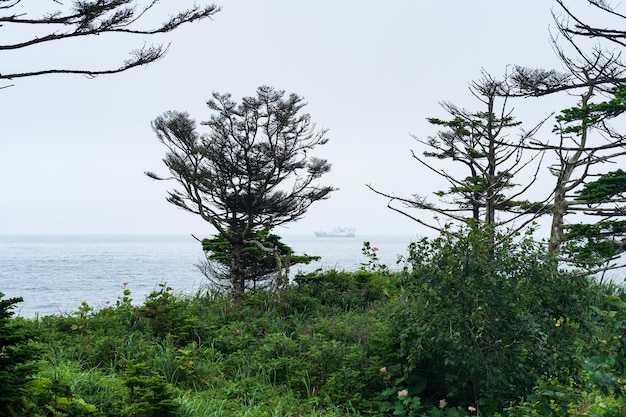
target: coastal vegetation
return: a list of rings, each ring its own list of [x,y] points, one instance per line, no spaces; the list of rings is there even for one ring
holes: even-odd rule
[[[375,246],[364,245],[365,259],[359,271],[320,271],[298,276],[282,289],[247,291],[238,307],[227,292],[210,291],[180,295],[164,283],[137,304],[125,287],[115,305],[96,311],[84,301],[73,314],[29,318],[11,317],[11,309],[19,300],[3,300],[1,401],[5,416],[361,416],[369,415],[442,416],[570,416],[625,415],[623,368],[625,363],[626,295],[620,287],[597,281],[583,274],[560,270],[544,244],[527,235],[508,237],[488,228],[475,227],[458,231],[444,230],[438,238],[415,241],[397,269],[380,264]]]
[[[207,276],[217,283],[194,294],[180,294],[163,282],[144,300],[136,300],[125,286],[115,305],[96,310],[85,301],[72,314],[27,318],[12,316],[19,298],[0,299],[0,414],[8,416],[42,417],[263,416],[626,416],[626,291],[605,278],[607,272],[621,267],[626,244],[625,176],[623,170],[606,171],[602,164],[623,160],[625,137],[607,123],[626,111],[624,68],[618,54],[599,49],[574,61],[554,45],[568,72],[563,74],[517,67],[501,81],[489,76],[471,86],[473,94],[487,107],[471,112],[446,103],[451,120],[432,118],[428,121],[442,130],[422,143],[430,148],[415,159],[446,179],[451,188],[435,191],[436,203],[418,195],[405,198],[372,189],[389,199],[389,207],[438,231],[438,237],[415,240],[396,268],[380,264],[376,248],[364,241],[362,267],[356,271],[322,270],[290,278],[287,267],[313,259],[310,255],[297,256],[271,232],[274,227],[300,219],[312,203],[327,198],[336,188],[315,183],[331,169],[328,162],[306,154],[327,141],[324,130],[316,130],[299,96],[264,86],[238,104],[227,94],[213,93],[208,134],[197,133],[195,122],[184,112],[167,112],[152,123],[158,139],[167,147],[164,161],[170,176],[156,179],[174,179],[181,188],[170,192],[167,201],[206,220],[219,234],[200,241],[207,254]],[[566,90],[579,102],[559,112],[551,140],[538,141],[535,126],[516,140],[507,140],[509,130],[520,126],[505,106],[508,100],[554,94]],[[76,3],[78,15],[37,22],[77,26],[75,36],[123,29],[136,21],[137,15],[113,13],[128,1]],[[556,26],[576,52],[575,36],[604,37],[623,46],[626,33],[588,27],[557,2],[577,24]],[[522,198],[543,172],[556,178],[547,196],[532,200]],[[157,32],[212,15],[218,8],[208,6],[176,17]],[[536,239],[534,221],[543,216],[552,217],[550,236],[545,241]],[[146,58],[140,54],[117,72],[162,56],[159,47]],[[538,162],[529,184],[520,186],[520,172]],[[442,167],[445,162],[466,167],[465,177]],[[444,216],[429,224],[411,210]],[[619,18],[603,0],[589,3]],[[557,158],[543,171],[540,163],[548,152]],[[28,23],[9,15],[7,23]]]

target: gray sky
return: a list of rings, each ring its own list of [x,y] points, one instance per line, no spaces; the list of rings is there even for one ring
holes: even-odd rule
[[[149,122],[167,110],[187,111],[198,121],[207,120],[210,114],[205,104],[212,91],[229,92],[236,98],[253,94],[263,84],[299,94],[309,103],[306,109],[319,127],[329,128],[330,142],[316,152],[333,163],[333,170],[320,181],[340,188],[330,199],[313,205],[304,219],[278,234],[308,234],[320,228],[328,230],[338,225],[355,227],[358,234],[419,234],[423,228],[386,208],[387,201],[364,187],[368,182],[381,190],[406,196],[412,193],[428,194],[437,190],[435,177],[411,158],[410,149],[421,149],[408,133],[424,137],[435,133],[425,117],[447,117],[437,102],[449,101],[472,110],[483,110],[467,89],[468,83],[480,77],[481,67],[498,78],[512,64],[549,68],[561,68],[548,39],[552,2],[544,0],[508,1],[497,0],[457,1],[420,1],[320,0],[315,2],[239,0],[221,0],[222,11],[212,20],[189,25],[163,38],[107,38],[75,43],[69,42],[2,56],[4,69],[34,69],[56,61],[65,66],[102,62],[112,66],[126,58],[126,52],[147,42],[173,41],[165,60],[126,73],[89,79],[79,76],[45,76],[15,81],[15,87],[0,90],[2,126],[0,146],[0,234],[27,233],[172,233],[206,235],[214,232],[204,221],[165,202],[165,190],[176,184],[152,181],[142,173],[147,170],[165,174],[164,148],[156,139]],[[521,111],[519,118],[531,125],[558,108],[537,109],[537,102],[513,103]]]

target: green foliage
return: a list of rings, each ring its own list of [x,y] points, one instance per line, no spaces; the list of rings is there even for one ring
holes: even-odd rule
[[[284,243],[278,235],[271,233],[269,229],[253,230],[249,239],[250,242],[257,242],[265,248],[278,251],[281,257],[285,257],[285,262],[290,265],[303,264],[307,264],[314,260],[319,260],[320,256],[297,255],[293,255],[293,249]],[[275,259],[267,250],[263,250],[258,244],[252,243],[248,243],[244,248],[244,252],[246,256],[245,260],[249,265],[248,269],[259,268],[258,275],[264,275],[276,271],[277,267]],[[223,235],[215,235],[214,237],[202,240],[202,250],[210,253],[209,259],[218,261],[223,263],[229,261],[232,248],[231,244]]]
[[[0,415],[7,416],[21,416],[23,392],[30,377],[36,368],[35,362],[41,352],[40,348],[32,342],[35,332],[24,326],[21,320],[12,319],[14,309],[16,304],[23,301],[22,297],[4,299],[4,294],[0,292]]]
[[[427,388],[427,382],[426,378],[414,375],[409,379],[398,374],[401,367],[396,365],[389,368],[383,367],[379,371],[384,381],[385,389],[380,395],[381,402],[380,411],[386,415],[401,416],[414,416],[455,417],[468,416],[477,411],[476,407],[471,405],[466,408],[458,407],[450,407],[445,399],[439,400],[437,404],[430,404],[421,402],[420,394]],[[410,389],[404,388],[410,385]]]
[[[352,273],[344,271],[331,270],[323,272],[314,272],[296,276],[294,280],[299,285],[299,291],[303,294],[312,296],[323,305],[340,308],[345,311],[357,308],[364,308],[374,302],[384,298],[386,287],[390,281],[384,276],[378,273],[362,270]]]
[[[162,375],[155,374],[147,371],[145,363],[134,363],[129,361],[125,364],[127,369],[124,375],[124,382],[129,390],[129,405],[125,408],[124,413],[131,416],[144,417],[175,417],[180,416],[178,404],[174,400],[172,388],[168,386]]]
[[[73,394],[69,378],[69,374],[63,369],[57,369],[55,375],[51,378],[41,376],[31,381],[27,399],[25,402],[25,414],[29,416],[48,416],[61,417],[65,416],[80,417],[90,416],[97,412],[98,408],[93,404],[89,404],[82,398]]]
[[[439,238],[422,240],[412,244],[402,291],[389,309],[390,321],[396,323],[395,329],[399,336],[402,371],[399,376],[408,381],[417,376],[426,379],[428,387],[421,393],[422,399],[434,403],[444,398],[455,406],[474,406],[484,413],[490,413],[516,399],[520,393],[531,389],[541,374],[565,375],[574,364],[575,337],[586,324],[583,303],[588,286],[586,280],[567,276],[556,271],[555,260],[545,256],[544,248],[529,237],[521,236],[516,240],[501,235],[488,228],[474,228],[457,232],[445,231]],[[403,385],[410,393],[415,391],[415,386]]]
[[[578,267],[592,269],[600,266],[620,256],[626,249],[626,220],[618,221],[612,221],[606,220],[593,224],[572,224],[564,226],[566,232],[562,249],[563,254],[569,262]]]
[[[372,247],[369,241],[364,241],[362,249],[362,254],[366,257],[367,261],[366,263],[362,263],[360,269],[364,271],[368,271],[382,275],[387,275],[391,272],[387,265],[381,263],[377,253],[378,249],[377,247]]]
[[[289,269],[289,267],[300,264],[308,264],[312,261],[319,260],[320,256],[298,255],[293,255],[293,249],[284,243],[278,235],[271,233],[269,229],[252,230],[248,239],[244,243],[241,258],[241,264],[246,283],[254,289],[260,289],[272,284],[284,285],[281,279]],[[202,240],[202,248],[205,253],[208,262],[217,262],[222,268],[209,267],[205,269],[208,275],[213,279],[229,281],[229,264],[232,258],[233,245],[225,235],[217,234],[211,238]],[[233,234],[228,231],[228,235]]]
[[[382,394],[383,397],[391,397],[392,399],[382,403],[381,410],[384,413],[390,413],[395,416],[410,416],[415,415],[423,408],[419,396],[410,396],[407,390],[398,390],[394,387],[385,390]]]
[[[577,192],[576,200],[588,206],[590,210],[603,218],[595,223],[583,223],[564,225],[565,236],[562,251],[569,262],[578,267],[592,270],[618,258],[626,249],[626,220],[616,220],[616,218],[624,217],[624,210],[619,205],[620,198],[626,190],[626,172],[621,169],[601,175],[596,181],[588,182]]]
[[[617,170],[604,174],[598,179],[592,182],[586,183],[581,190],[577,191],[576,200],[589,204],[610,202],[612,197],[622,194],[626,192],[626,172],[620,169]]]
[[[478,112],[471,114],[464,114],[447,121],[435,118],[427,118],[431,124],[449,129],[439,133],[436,138],[431,138],[428,144],[437,150],[433,152],[424,152],[425,156],[462,162],[469,167],[473,174],[455,182],[448,190],[435,192],[438,197],[456,196],[460,206],[465,208],[477,205],[485,206],[485,196],[491,193],[489,205],[508,200],[501,192],[515,186],[512,182],[512,175],[508,170],[501,172],[495,172],[496,166],[493,175],[486,175],[487,169],[479,169],[480,165],[494,164],[494,160],[487,161],[489,156],[488,150],[498,134],[494,132],[497,126],[497,131],[522,125],[511,116],[500,118],[495,114],[484,112]],[[453,109],[453,114],[459,109]]]
[[[174,338],[187,340],[189,337],[193,337],[193,333],[198,320],[194,315],[185,309],[186,303],[178,297],[173,294],[173,289],[165,283],[157,285],[159,288],[147,296],[143,306],[139,307],[135,311],[136,316],[146,319],[151,329],[157,337],[164,338],[169,336]]]
[[[556,120],[560,123],[567,125],[564,127],[558,126],[553,130],[565,133],[572,133],[581,134],[585,128],[583,121],[586,126],[595,126],[600,124],[608,119],[615,118],[626,111],[626,85],[622,84],[615,88],[613,92],[613,98],[607,101],[596,104],[592,103],[567,109],[561,111],[561,114],[556,116]]]
[[[438,216],[442,216],[462,227],[476,223],[503,225],[523,217],[535,218],[546,210],[543,203],[530,202],[520,198],[536,180],[532,181],[516,192],[512,190],[520,185],[513,180],[522,170],[530,166],[536,156],[524,157],[525,143],[531,140],[538,126],[520,134],[514,141],[507,132],[521,126],[507,109],[507,98],[511,92],[507,77],[500,82],[484,72],[484,77],[471,85],[470,89],[476,98],[486,107],[486,111],[470,112],[449,103],[443,103],[442,107],[452,117],[448,120],[428,118],[428,123],[441,128],[435,135],[416,140],[427,146],[428,150],[421,153],[424,157],[414,154],[415,159],[445,180],[450,187],[433,192],[438,198],[438,203],[431,203],[427,197],[415,194],[410,198],[401,198],[391,195],[386,197],[405,203],[405,207],[428,211]],[[440,230],[440,224],[426,224],[423,217],[416,217],[399,211],[436,230]],[[426,158],[434,158],[452,164],[458,168],[453,170],[438,162],[428,162]],[[500,99],[502,104],[498,110],[496,104]],[[536,179],[536,173],[531,175]],[[496,214],[503,213],[504,217]]]
[[[295,284],[280,292],[257,292],[245,294],[243,305],[236,307],[228,296],[180,296],[164,283],[146,299],[143,305],[132,307],[127,288],[116,305],[95,312],[85,302],[74,314],[13,321],[27,332],[37,332],[38,343],[45,347],[40,368],[23,387],[21,398],[25,417],[238,416],[323,416],[394,415],[399,416],[538,415],[562,415],[575,409],[582,415],[599,415],[600,411],[622,410],[625,360],[626,304],[621,297],[583,280],[557,272],[555,261],[543,255],[542,245],[523,235],[511,240],[494,232],[477,228],[413,243],[404,271],[397,274],[379,266],[374,248],[363,246],[369,260],[359,272],[327,271],[298,276]]]
[[[624,390],[626,363],[626,344],[623,336],[626,331],[626,304],[623,290],[618,294],[604,294],[602,302],[596,306],[592,306],[594,324],[591,336],[586,338],[578,353],[579,367],[564,381],[557,380],[546,375],[541,378],[531,394],[521,401],[506,410],[507,414],[514,416],[522,415],[535,416],[616,416],[626,415],[626,394]],[[605,292],[606,287],[600,287],[601,292]]]
[[[384,300],[382,287],[391,277],[383,278],[372,272],[361,271],[357,273],[329,273],[338,283],[340,276],[347,284],[331,290],[331,283],[311,282],[289,287],[283,292],[260,292],[247,294],[242,306],[236,307],[228,297],[180,296],[164,283],[147,298],[142,306],[130,306],[130,293],[126,290],[116,305],[96,312],[82,303],[74,315],[44,317],[28,323],[27,327],[41,330],[40,342],[47,347],[41,370],[27,391],[30,416],[82,415],[88,412],[90,417],[148,415],[259,415],[344,416],[365,413],[376,415],[379,407],[375,398],[381,387],[376,375],[376,367],[391,337],[385,324],[371,310],[376,303]],[[70,403],[71,412],[62,408]],[[374,347],[372,340],[383,341]]]

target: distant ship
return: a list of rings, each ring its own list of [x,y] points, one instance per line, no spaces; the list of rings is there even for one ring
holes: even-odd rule
[[[319,231],[314,232],[317,237],[355,237],[355,229],[353,228],[348,228],[338,227],[329,232]]]

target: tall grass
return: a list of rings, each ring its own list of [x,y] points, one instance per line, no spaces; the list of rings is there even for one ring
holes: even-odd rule
[[[300,277],[289,289],[278,293],[260,292],[246,295],[243,307],[235,308],[228,298],[215,294],[184,295],[162,285],[140,305],[133,305],[128,290],[116,305],[96,312],[81,304],[76,314],[20,319],[21,325],[40,334],[35,341],[43,348],[39,369],[33,376],[25,397],[27,405],[24,417],[64,416],[117,417],[144,416],[303,416],[416,415],[442,415],[436,403],[414,400],[419,412],[398,402],[399,384],[419,384],[430,375],[416,375],[419,370],[403,368],[408,362],[405,352],[416,354],[418,347],[403,339],[403,329],[421,324],[406,318],[419,317],[432,290],[405,273],[348,272],[331,271]],[[590,288],[598,292],[593,298],[587,294],[579,298],[590,312],[604,308],[607,297],[624,297],[619,287],[603,285]],[[601,314],[595,322],[598,327],[589,332],[589,341],[614,340],[615,332],[624,330],[619,323],[606,324]],[[581,357],[571,359],[584,361],[585,333],[580,332]],[[546,323],[555,328],[554,317],[545,317]],[[456,351],[461,367],[465,352]],[[445,350],[428,353],[445,358]],[[453,412],[460,416],[469,414],[466,410]],[[531,393],[519,392],[520,398]]]

